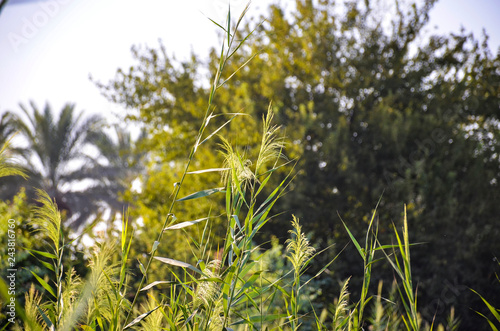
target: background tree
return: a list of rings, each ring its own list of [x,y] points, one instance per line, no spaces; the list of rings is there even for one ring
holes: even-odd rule
[[[31,109],[21,105],[25,119],[17,115],[13,122],[16,128],[27,142],[27,146],[18,150],[24,159],[29,178],[27,195],[32,196],[31,188],[42,188],[55,198],[60,209],[66,212],[72,227],[77,228],[88,220],[91,215],[95,215],[101,211],[104,203],[114,202],[115,195],[109,196],[108,185],[118,173],[109,171],[97,162],[97,157],[92,157],[90,148],[97,145],[92,140],[103,127],[102,119],[96,115],[85,119],[82,113],[75,113],[75,106],[71,104],[66,104],[57,118],[48,103],[41,112],[35,103],[30,102]],[[4,187],[4,194],[12,196],[23,183],[18,180]]]
[[[500,297],[497,287],[489,290],[489,283],[495,279],[493,258],[500,250],[498,221],[500,213],[498,182],[500,178],[499,145],[500,71],[500,52],[494,57],[488,50],[486,36],[482,43],[463,31],[457,34],[424,38],[424,32],[434,0],[415,4],[398,1],[390,12],[381,7],[379,2],[348,2],[337,10],[333,1],[296,0],[294,9],[287,12],[278,6],[271,6],[266,22],[258,29],[259,34],[232,62],[234,72],[251,55],[258,54],[245,68],[237,72],[232,83],[220,91],[216,104],[220,111],[230,113],[243,108],[249,116],[231,125],[237,133],[232,139],[250,146],[247,152],[252,153],[254,124],[272,99],[277,118],[292,143],[287,150],[289,157],[299,159],[293,190],[283,198],[281,208],[300,217],[306,229],[315,235],[312,241],[324,246],[334,241],[339,249],[349,241],[338,215],[337,211],[357,235],[364,233],[374,207],[383,193],[379,209],[382,243],[386,239],[392,222],[399,226],[404,203],[408,203],[408,215],[413,242],[425,243],[413,248],[412,256],[414,277],[419,283],[419,303],[428,322],[436,313],[438,321],[443,321],[450,306],[456,306],[464,328],[471,328],[481,321],[469,310],[482,304],[467,287],[477,288],[479,292],[492,294],[488,299]],[[161,216],[176,178],[176,162],[182,160],[187,146],[191,144],[207,93],[202,84],[195,84],[201,61],[193,57],[189,63],[175,63],[162,46],[158,49],[132,50],[139,63],[127,73],[120,71],[114,81],[100,87],[110,100],[123,104],[130,108],[129,119],[143,122],[150,134],[148,147],[153,156],[140,200],[143,207],[137,214],[152,220]],[[355,251],[348,249],[333,267],[334,276],[322,290],[324,303],[331,301],[330,293],[338,293],[327,287],[351,275],[360,276],[359,258]],[[267,226],[268,233],[284,238],[290,217],[288,213]],[[198,158],[200,168],[220,166],[212,154]],[[209,68],[216,68],[217,50],[213,50],[209,63]],[[185,209],[205,215],[209,206]],[[209,188],[216,184],[217,177],[208,177],[205,185]],[[393,277],[388,271],[384,277],[388,287]]]
[[[376,9],[353,3],[345,7],[346,17],[333,16],[330,4],[326,2],[315,5],[307,1],[297,2],[297,9],[287,21],[284,11],[275,6],[261,41],[257,41],[255,49],[264,49],[263,55],[252,63],[254,71],[240,80],[254,79],[255,94],[284,102],[279,112],[293,141],[299,142],[301,159],[298,168],[304,171],[295,179],[295,190],[285,198],[285,208],[300,216],[324,243],[335,236],[338,243],[346,242],[336,211],[361,234],[377,198],[383,193],[380,222],[386,227],[399,221],[403,203],[409,203],[414,241],[427,243],[414,249],[415,272],[419,283],[419,300],[429,321],[435,312],[444,313],[451,304],[458,306],[465,325],[475,318],[467,309],[476,302],[466,287],[481,286],[485,288],[494,277],[492,258],[500,250],[496,239],[499,210],[494,201],[499,198],[498,181],[498,111],[499,106],[498,71],[499,57],[493,58],[485,45],[481,45],[470,35],[435,36],[420,44],[415,41],[422,34],[432,2],[421,8],[416,7],[401,8],[389,31],[383,29],[382,18],[375,16]],[[355,268],[357,256],[349,251],[337,266],[341,278],[361,272]],[[263,69],[260,77],[256,72],[257,68]]]

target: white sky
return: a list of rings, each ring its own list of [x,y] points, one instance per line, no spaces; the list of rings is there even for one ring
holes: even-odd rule
[[[162,39],[169,53],[175,53],[178,58],[184,58],[193,51],[205,60],[210,46],[219,47],[215,25],[208,20],[206,16],[223,23],[225,18],[228,0],[145,0],[141,1],[123,0],[59,0],[29,1],[11,0],[0,14],[0,114],[7,110],[19,111],[18,102],[26,104],[33,99],[41,109],[47,100],[54,110],[59,110],[67,102],[76,103],[77,110],[108,115],[121,110],[118,106],[108,103],[89,79],[89,73],[96,79],[106,83],[113,76],[117,68],[127,68],[134,63],[129,48],[135,44],[158,45],[158,38]],[[431,13],[431,26],[439,25],[439,32],[459,31],[462,24],[467,30],[472,30],[478,39],[483,27],[490,36],[490,47],[495,54],[500,44],[500,0],[440,0]],[[247,0],[230,0],[233,16],[239,15]],[[254,0],[251,5],[254,11],[267,7],[269,0]]]

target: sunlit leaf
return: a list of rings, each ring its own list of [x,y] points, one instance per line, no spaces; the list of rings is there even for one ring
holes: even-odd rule
[[[208,217],[204,217],[206,218],[203,218],[191,221],[188,221],[176,224],[168,227],[163,230],[163,231],[179,229],[193,225],[208,219]]]
[[[125,325],[124,330],[129,328],[140,322],[145,318],[155,311],[159,308],[161,307],[159,306],[158,306],[153,309],[143,314],[142,314],[136,318],[130,323],[126,326]]]
[[[208,196],[216,193],[221,192],[226,188],[223,187],[219,187],[221,188],[208,189],[193,193],[185,197],[179,199],[176,201],[184,201],[188,200],[195,199]]]
[[[173,282],[171,281],[157,281],[153,282],[142,288],[140,291],[145,291],[155,286],[162,284],[170,284]]]
[[[57,297],[56,296],[52,288],[40,277],[37,274],[30,270],[30,271],[42,286],[51,294],[55,297]]]

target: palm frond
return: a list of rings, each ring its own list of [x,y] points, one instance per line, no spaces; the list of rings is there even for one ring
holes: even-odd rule
[[[13,116],[10,122],[28,142],[28,147],[17,153],[25,160],[27,172],[30,176],[30,186],[44,189],[51,197],[55,198],[60,209],[66,211],[74,227],[78,227],[100,211],[105,204],[117,210],[122,210],[122,205],[119,201],[119,194],[127,188],[140,171],[139,163],[132,150],[130,135],[118,132],[118,139],[126,146],[118,146],[109,138],[110,145],[104,151],[96,144],[96,137],[102,140],[104,135],[102,131],[103,122],[100,116],[83,117],[83,112],[75,112],[75,104],[66,104],[57,117],[48,103],[41,110],[32,100],[28,106],[20,105],[24,116]],[[83,147],[93,143],[100,154],[96,157],[89,156]],[[2,196],[9,198],[20,185],[16,184],[0,192]],[[75,190],[73,184],[83,182],[87,187],[83,190]],[[127,153],[125,157],[121,155],[123,148]],[[28,188],[28,194],[34,195],[32,190]],[[129,166],[133,162],[133,167]]]
[[[15,120],[15,115],[10,112],[5,112],[0,118],[0,145],[3,145],[2,146],[14,135],[17,130],[16,131]]]

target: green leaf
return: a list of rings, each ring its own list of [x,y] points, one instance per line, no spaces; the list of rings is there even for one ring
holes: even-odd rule
[[[29,270],[43,287],[51,294],[56,298],[58,298],[57,297],[54,292],[52,288],[41,278],[35,273],[33,271]]]
[[[208,189],[193,193],[187,196],[177,200],[178,202],[183,201],[204,197],[220,192],[224,191],[225,188],[223,187],[219,187],[221,188]]]
[[[187,174],[198,174],[212,172],[218,172],[230,170],[230,168],[210,168],[212,169],[208,169],[193,171],[185,173]]]
[[[206,217],[204,218],[203,218],[191,221],[188,221],[176,224],[168,227],[163,230],[164,231],[170,230],[179,229],[193,225],[208,219],[210,218]]]
[[[141,289],[139,290],[141,291],[145,291],[155,286],[162,284],[169,284],[174,283],[171,281],[156,281],[147,285]]]
[[[184,326],[185,328],[187,324],[188,325],[189,322],[197,315],[198,311],[198,309],[195,309],[189,316],[186,320],[184,324]]]
[[[223,124],[211,133],[202,141],[198,144],[200,145],[207,141],[208,140],[216,134],[223,128],[231,122],[235,117],[243,115],[247,115],[243,113],[236,113],[236,114]],[[218,171],[230,170],[230,168],[219,168],[215,169],[207,169],[211,171],[213,170]],[[209,171],[205,171],[201,170],[204,172],[208,172]],[[191,172],[194,173],[198,173],[196,172]],[[221,86],[220,84],[219,87]]]
[[[348,246],[346,245],[340,252],[319,271],[312,277],[299,287],[301,289],[305,286],[310,282],[318,277],[336,260],[345,249]],[[332,244],[320,252],[313,255],[313,257],[311,257],[311,259],[315,257],[321,253],[325,251],[333,246],[333,244]]]
[[[146,276],[146,271],[144,266],[140,260],[138,258],[137,261],[138,261],[141,273]]]
[[[228,5],[228,6],[227,25],[228,23],[227,32],[227,37],[228,47],[230,46],[231,36],[230,32],[231,30],[231,13],[230,2]]]
[[[49,329],[49,330],[53,330],[54,327],[52,322],[48,317],[38,305],[37,303],[37,308],[44,321]]]
[[[226,33],[227,33],[226,29],[220,25],[220,24],[216,22],[212,19],[208,17],[207,17],[210,21],[220,28]]]
[[[32,255],[33,255],[32,252],[45,257],[53,259],[57,259],[57,256],[51,253],[41,251],[33,250],[35,249],[30,249],[23,247],[23,249],[27,251]]]
[[[258,271],[252,275],[248,280],[244,282],[244,286],[239,289],[237,295],[236,293],[236,297],[237,297],[244,292],[249,288],[253,286],[253,285],[259,278],[262,271]]]
[[[366,258],[365,254],[365,250],[361,248],[358,242],[348,228],[342,219],[341,220],[349,235],[351,239],[358,251],[358,252],[364,261]]]
[[[159,306],[158,306],[153,309],[143,314],[142,314],[136,318],[130,323],[126,326],[125,325],[124,330],[129,328],[140,322],[145,318],[155,311],[159,308],[161,307]]]
[[[48,269],[54,272],[55,271],[54,266],[49,263],[38,259],[39,262]]]
[[[499,323],[500,321],[500,316],[497,310],[485,299],[477,292],[475,290],[471,289],[471,291],[472,291],[479,296],[497,320]]]
[[[491,329],[494,331],[498,331],[498,327],[497,329],[496,327],[490,319],[483,314],[477,311],[474,311],[481,316],[486,319],[486,320],[489,324]]]
[[[241,224],[237,215],[231,215],[231,217],[235,220],[236,224],[241,231],[242,229],[242,228]]]
[[[258,54],[259,53],[256,53],[253,55],[244,63],[237,69],[226,79],[220,84],[219,83],[218,88],[223,86],[224,85],[239,71],[254,59]]]
[[[152,248],[151,254],[155,252],[157,249],[159,245],[159,242],[157,241],[155,241]]]
[[[170,265],[177,266],[190,269],[202,275],[203,275],[203,272],[197,268],[188,263],[172,259],[163,257],[155,257],[153,258],[159,261]]]

